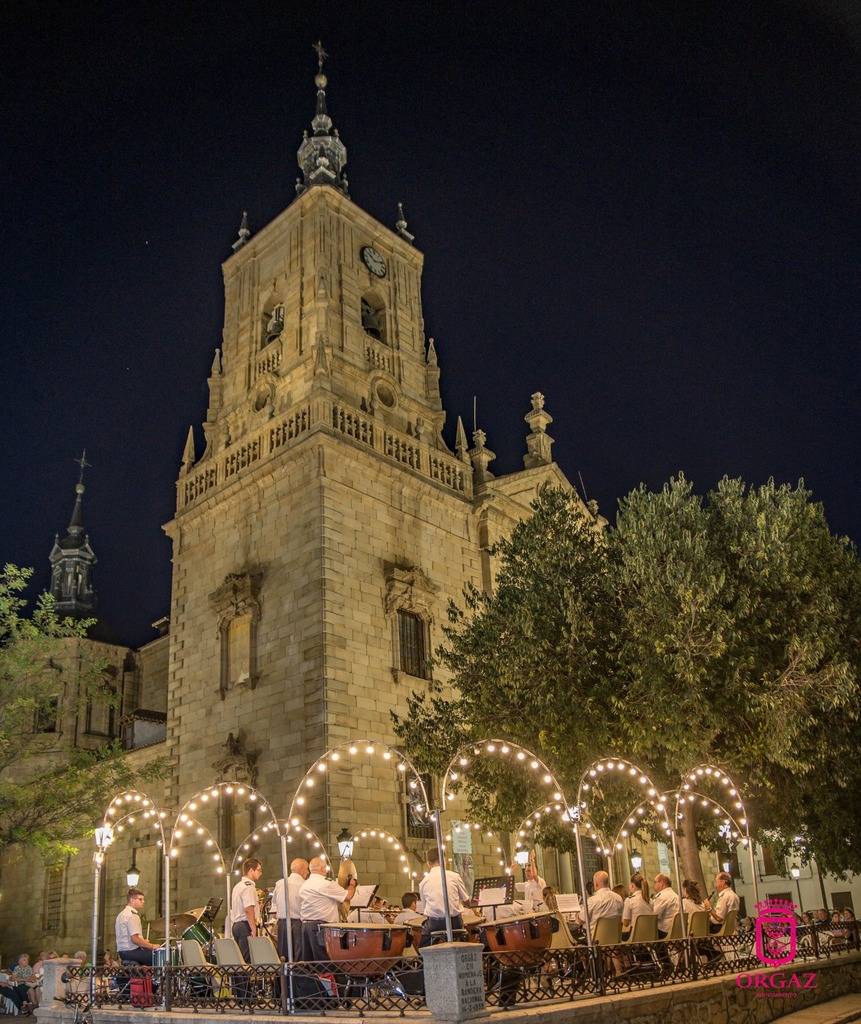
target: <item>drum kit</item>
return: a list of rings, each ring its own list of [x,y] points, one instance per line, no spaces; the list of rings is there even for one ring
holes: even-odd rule
[[[171,963],[178,963],[179,953],[183,941],[196,941],[207,953],[209,960],[213,959],[214,940],[221,937],[221,933],[216,933],[213,927],[214,919],[224,901],[219,898],[211,898],[206,906],[189,910],[183,913],[157,919],[151,923],[150,930],[156,934],[166,936],[165,945],[154,952],[154,962],[159,966],[164,966],[167,959],[167,940],[174,944],[172,948]]]

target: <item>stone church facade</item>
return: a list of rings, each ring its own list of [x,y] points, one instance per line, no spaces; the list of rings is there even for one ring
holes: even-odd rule
[[[198,455],[190,430],[177,482],[176,516],[164,527],[174,546],[169,623],[154,642],[138,652],[116,648],[119,726],[134,761],[167,754],[173,770],[153,799],[173,813],[200,789],[231,779],[256,788],[282,818],[307,768],[328,749],[356,738],[395,746],[391,712],[404,713],[408,695],[427,686],[449,599],[458,600],[466,583],[490,589],[494,570],[488,550],[522,518],[542,485],[571,486],[552,460],[543,395],[533,395],[526,416],[524,470],[495,478],[489,467],[494,457],[479,430],[469,443],[459,421],[454,453],[444,443],[439,363],[433,340],[425,338],[421,291],[422,258],[402,216],[390,230],[353,203],[344,172],[346,150],[326,110],[326,78],[318,70],[316,114],[299,150],[297,196],[278,217],[252,237],[245,225],[223,270],[225,294],[224,338],[211,367],[204,450]],[[303,808],[302,821],[337,855],[336,835],[343,829],[382,828],[404,846],[415,869],[428,840],[401,776],[386,761],[347,757],[321,779]],[[25,863],[5,866],[34,894],[45,891],[43,918],[22,923],[10,899],[0,901],[0,928],[23,948],[87,946],[92,898],[91,839],[59,875]],[[253,804],[234,795],[228,803],[220,796],[205,827],[231,851],[245,836],[264,863],[266,886],[280,875],[278,846]],[[153,898],[161,882],[161,853],[150,830],[119,840],[106,876],[106,946],[113,946],[111,922],[122,901],[127,857],[135,861]],[[176,912],[199,906],[225,889],[200,850],[187,843],[172,868],[172,903]],[[371,844],[353,853],[363,880],[377,881],[390,901],[410,886],[389,849]],[[491,870],[499,861],[494,847],[476,851],[476,866]],[[57,548],[55,574],[61,580],[68,549]],[[90,571],[96,559],[88,543],[80,562]]]

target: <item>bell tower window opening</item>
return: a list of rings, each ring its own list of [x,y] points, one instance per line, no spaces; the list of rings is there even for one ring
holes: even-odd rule
[[[370,337],[377,341],[387,344],[386,329],[386,314],[384,304],[372,295],[361,298],[361,321],[364,332]]]
[[[263,323],[263,328],[261,344],[261,348],[264,348],[279,338],[284,328],[284,309],[283,304],[277,304],[270,311],[264,312],[262,319]]]
[[[421,616],[413,612],[402,610],[397,610],[400,663],[400,670],[415,677],[425,678],[427,673],[426,662],[426,625]]]

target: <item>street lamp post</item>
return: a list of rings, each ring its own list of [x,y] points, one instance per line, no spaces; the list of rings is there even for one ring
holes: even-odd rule
[[[94,835],[96,846],[94,857],[94,888],[91,937],[91,963],[92,967],[89,980],[89,999],[92,1004],[95,998],[95,971],[98,961],[99,927],[99,919],[102,883],[102,873],[106,850],[114,840],[113,830],[108,824],[95,829]]]
[[[800,885],[800,867],[794,863],[790,867],[791,874],[796,884],[798,895],[798,907],[799,913],[803,913],[803,909]]]

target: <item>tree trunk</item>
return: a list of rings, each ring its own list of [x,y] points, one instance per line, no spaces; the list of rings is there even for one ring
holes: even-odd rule
[[[684,833],[679,833],[677,839],[678,850],[682,880],[688,879],[696,882],[699,888],[701,896],[705,899],[708,895],[710,890],[706,883],[700,858],[695,826],[689,821]]]

